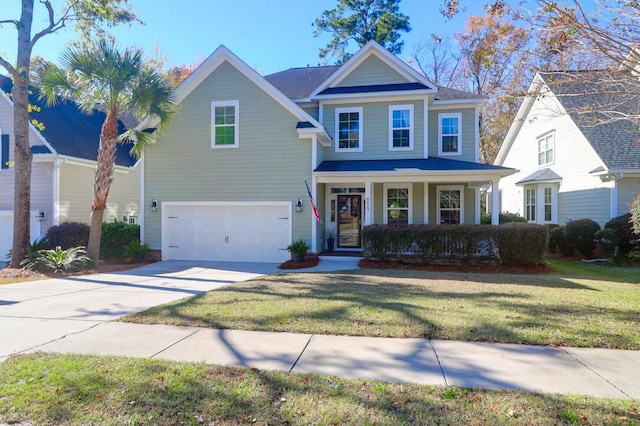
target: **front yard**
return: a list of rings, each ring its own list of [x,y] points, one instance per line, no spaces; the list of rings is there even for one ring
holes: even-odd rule
[[[185,300],[162,306],[125,318],[124,321],[219,328],[325,334],[402,337],[412,337],[541,345],[640,349],[640,268],[618,268],[553,260],[554,273],[529,275],[493,274],[364,269],[346,272],[278,274],[227,287]]]

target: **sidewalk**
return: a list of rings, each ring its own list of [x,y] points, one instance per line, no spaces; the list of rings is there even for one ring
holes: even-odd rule
[[[345,378],[361,378],[435,385],[512,389],[543,393],[581,394],[597,397],[626,398],[640,398],[640,351],[626,351],[602,349],[562,348],[417,339],[375,338],[207,329],[184,327],[108,322],[37,348],[41,351],[112,355],[199,362],[301,373],[331,374]]]
[[[301,373],[333,374],[345,378],[362,378],[436,385],[514,389],[545,393],[578,394],[603,397],[640,399],[640,352],[602,349],[562,348],[417,339],[377,338],[223,330],[114,322],[120,317],[158,305],[266,274],[279,272],[276,264],[265,264],[169,261],[157,263],[118,273],[89,275],[0,286],[0,362],[12,355],[37,351],[111,355],[202,362]],[[357,259],[323,261],[310,271],[331,271],[357,268]]]

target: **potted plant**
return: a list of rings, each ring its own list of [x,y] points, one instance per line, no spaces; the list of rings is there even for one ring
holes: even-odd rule
[[[291,253],[294,263],[302,263],[305,259],[306,254],[310,248],[308,244],[304,240],[300,239],[300,240],[295,241],[288,246],[287,250]]]
[[[325,232],[327,243],[327,251],[332,252],[334,248],[335,238],[336,237],[335,228],[331,227],[330,227],[325,230]]]

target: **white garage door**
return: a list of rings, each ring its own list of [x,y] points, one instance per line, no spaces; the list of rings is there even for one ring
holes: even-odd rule
[[[0,267],[3,263],[6,256],[12,247],[13,237],[13,210],[0,210]],[[41,236],[41,225],[36,218],[39,211],[32,210],[30,217],[30,243]]]
[[[286,249],[291,240],[291,203],[188,203],[166,202],[162,204],[162,249],[163,259],[257,262],[284,262],[290,257]]]

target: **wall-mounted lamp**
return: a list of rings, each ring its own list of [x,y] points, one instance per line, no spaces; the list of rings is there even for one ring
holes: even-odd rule
[[[303,210],[303,204],[301,199],[299,198],[298,197],[296,204],[295,203],[295,208],[296,212],[302,212]]]
[[[156,212],[157,210],[158,205],[158,201],[156,199],[152,199],[150,205],[150,211],[152,212]]]
[[[40,210],[37,215],[36,218],[38,222],[43,222],[46,218],[45,212],[44,210]]]

